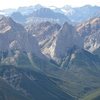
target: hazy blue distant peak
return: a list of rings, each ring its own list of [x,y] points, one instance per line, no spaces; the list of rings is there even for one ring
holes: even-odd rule
[[[65,9],[69,9],[73,8],[69,5],[66,5],[61,8]]]
[[[39,9],[43,7],[42,5],[38,4],[34,6],[34,8]]]

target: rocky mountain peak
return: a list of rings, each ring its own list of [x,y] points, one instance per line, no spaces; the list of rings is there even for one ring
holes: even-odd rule
[[[0,16],[0,25],[1,23],[0,28],[0,33],[5,33],[5,32],[10,30],[11,28],[10,24],[9,26],[10,23],[8,19],[9,18],[3,17],[5,16]]]
[[[79,45],[77,44],[78,36],[79,35],[77,35],[75,30],[74,27],[66,22],[66,24],[65,22],[60,30],[59,30],[56,41],[55,54],[57,57],[61,57],[65,56],[65,55],[67,52],[67,50],[75,45]]]
[[[25,30],[22,25],[19,24],[13,21],[10,17],[0,16],[0,33],[5,33],[11,31],[15,32],[22,31],[22,29],[25,33]]]
[[[23,52],[24,51],[28,53],[29,52],[30,52],[40,57],[42,57],[42,55],[39,48],[38,44],[34,36],[33,36],[27,32],[26,31],[23,26],[13,21],[11,18],[7,17],[1,16],[0,21],[0,51],[8,51],[15,50],[19,50]]]
[[[42,47],[42,52],[47,56],[57,61],[58,60],[59,60],[66,56],[68,51],[72,48],[74,47],[72,46],[76,46],[75,45],[80,47],[79,39],[80,39],[79,35],[77,34],[74,27],[67,22],[65,22],[62,26],[61,28],[60,26],[60,29],[56,31],[54,35],[52,35],[51,39],[48,41],[47,41],[46,45],[45,43],[43,49]]]

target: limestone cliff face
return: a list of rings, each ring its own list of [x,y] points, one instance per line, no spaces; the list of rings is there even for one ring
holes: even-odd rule
[[[55,60],[60,59],[61,59],[66,56],[67,52],[74,46],[80,46],[80,42],[79,41],[80,37],[79,36],[76,32],[74,27],[66,22],[67,23],[64,23],[62,27],[53,35],[50,41],[48,41],[48,42],[44,47],[42,50],[43,53],[49,57],[50,57]]]
[[[78,38],[78,37],[73,26],[68,24],[67,22],[65,23],[64,24],[58,33],[56,40],[55,52],[55,56],[60,57],[61,57],[65,56],[68,50],[69,49],[74,46],[77,45],[77,42],[76,42]]]

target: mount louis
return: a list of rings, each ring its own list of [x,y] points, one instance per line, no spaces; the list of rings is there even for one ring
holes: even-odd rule
[[[0,12],[0,13],[4,15],[0,15],[0,100],[99,100],[100,98],[100,34],[99,36],[100,30],[100,17],[99,15],[100,11],[100,7],[87,5],[82,7],[74,8],[67,5],[61,8],[53,7],[49,7],[47,8],[40,5],[34,5],[36,6],[24,7],[18,8],[17,10],[13,9],[11,10],[7,9]]]

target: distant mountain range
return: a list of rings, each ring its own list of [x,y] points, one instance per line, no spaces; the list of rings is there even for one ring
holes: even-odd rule
[[[54,8],[53,11],[62,13],[68,17],[72,22],[77,23],[83,22],[90,19],[91,18],[98,17],[99,16],[100,18],[100,7],[98,6],[96,6],[86,5],[82,7],[78,7],[74,8],[70,6],[67,5],[61,8]]]
[[[54,21],[60,23],[60,24],[66,22],[64,21],[69,21],[69,20],[73,23],[78,23],[83,22],[90,19],[90,18],[94,18],[99,16],[100,18],[100,8],[99,6],[95,6],[87,5],[82,7],[78,7],[74,8],[68,5],[63,6],[65,7],[59,8],[52,6],[47,8],[42,6],[38,4],[38,5],[26,7],[21,7],[17,9],[8,9],[0,11],[0,13],[5,15],[12,16],[12,18],[16,21],[21,22],[23,22],[27,21],[25,20],[26,18],[29,22],[29,18],[30,20],[34,20],[34,16],[35,18],[35,20],[50,21]],[[38,20],[37,18],[38,16]],[[22,19],[23,17],[23,21]]]

